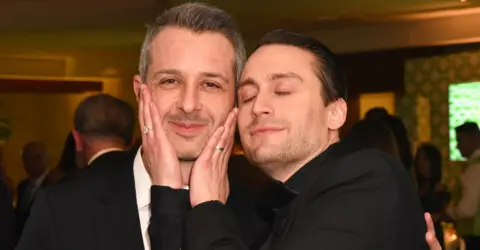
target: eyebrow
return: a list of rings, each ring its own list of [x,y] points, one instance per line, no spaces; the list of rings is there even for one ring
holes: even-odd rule
[[[239,89],[246,86],[257,86],[257,85],[256,81],[252,78],[249,77],[239,83],[237,89]]]
[[[156,71],[153,75],[153,78],[155,78],[162,74],[168,74],[181,76],[182,75],[181,71],[173,69],[163,69],[165,70],[160,70]],[[227,83],[231,82],[224,76],[218,73],[210,72],[201,72],[200,74],[205,77],[212,78],[217,78],[222,80]]]
[[[268,78],[270,81],[274,81],[288,78],[292,78],[297,80],[301,82],[303,82],[303,78],[301,77],[297,74],[290,72],[286,72],[288,73],[275,73],[268,76]],[[239,89],[245,86],[257,86],[258,84],[254,79],[249,77],[239,83],[238,87]]]
[[[289,72],[285,73],[278,73],[272,74],[269,76],[269,80],[274,81],[283,79],[292,78],[297,80],[303,82],[303,78],[297,74],[296,74],[292,72]]]

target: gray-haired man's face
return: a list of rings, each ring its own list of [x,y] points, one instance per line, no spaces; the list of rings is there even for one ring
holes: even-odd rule
[[[158,108],[165,129],[172,144],[180,158],[185,160],[194,159],[200,154],[209,137],[218,126],[222,125],[234,105],[235,83],[233,68],[235,54],[233,46],[226,37],[216,32],[195,33],[186,29],[171,27],[165,27],[153,40],[150,51],[151,60],[147,74],[146,83]],[[135,82],[140,82],[138,75]]]

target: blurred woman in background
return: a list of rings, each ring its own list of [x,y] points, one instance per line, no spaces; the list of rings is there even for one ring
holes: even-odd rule
[[[422,205],[425,211],[431,213],[435,223],[436,235],[443,248],[444,245],[443,230],[441,223],[442,221],[441,215],[447,206],[450,199],[450,195],[446,190],[445,186],[441,183],[442,177],[442,155],[438,148],[432,144],[428,143],[424,143],[419,146],[415,155],[414,162],[414,171],[418,187],[419,194]]]

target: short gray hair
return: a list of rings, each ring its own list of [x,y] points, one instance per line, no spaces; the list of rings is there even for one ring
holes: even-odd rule
[[[234,48],[236,56],[234,64],[234,69],[236,80],[238,83],[246,58],[246,53],[244,43],[241,35],[234,20],[229,14],[222,10],[212,6],[202,3],[187,3],[168,9],[158,16],[154,22],[148,26],[145,38],[142,45],[139,63],[139,74],[145,83],[149,66],[151,62],[150,47],[157,34],[166,26],[173,26],[187,29],[197,33],[208,32],[208,31],[221,33],[231,42]]]

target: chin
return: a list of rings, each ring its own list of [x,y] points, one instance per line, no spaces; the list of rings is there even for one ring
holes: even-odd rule
[[[185,159],[186,161],[189,159],[193,160],[197,159],[200,155],[204,147],[205,143],[202,141],[188,141],[178,142],[174,143],[173,142],[173,146],[179,159]]]
[[[261,166],[269,163],[278,161],[281,157],[278,156],[278,151],[277,151],[273,148],[267,148],[263,147],[248,151],[251,152],[246,155],[249,159],[254,165]]]

